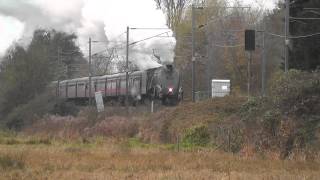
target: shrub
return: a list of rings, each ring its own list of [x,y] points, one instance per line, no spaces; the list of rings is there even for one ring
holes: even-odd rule
[[[19,130],[25,126],[33,124],[35,121],[43,117],[44,115],[49,114],[57,114],[63,116],[69,115],[76,116],[79,111],[79,110],[75,104],[71,102],[67,102],[61,99],[58,99],[54,96],[49,93],[44,93],[42,94],[37,96],[32,100],[27,103],[28,104],[21,105],[11,111],[4,119],[6,125],[9,129],[18,130]]]
[[[186,130],[186,132],[183,137],[182,141],[182,145],[186,147],[198,146],[203,147],[208,145],[210,141],[210,134],[207,126],[203,125],[197,125],[199,126],[195,126]]]
[[[240,111],[240,116],[242,120],[249,122],[255,121],[258,114],[259,114],[262,107],[262,104],[263,102],[261,98],[257,98],[253,97],[251,98],[241,106]]]
[[[280,150],[282,158],[287,158],[295,148],[303,148],[310,147],[310,143],[314,147],[319,141],[317,134],[320,123],[320,72],[304,72],[295,70],[291,70],[287,73],[281,72],[274,76],[269,91],[269,96],[263,98],[259,97],[251,98],[240,107],[239,116],[240,117],[245,126],[243,129],[248,144],[253,144],[258,151],[270,149],[275,150]],[[230,124],[236,124],[234,121]]]
[[[16,108],[7,115],[5,119],[4,119],[8,128],[16,130],[19,130],[26,125],[30,125],[31,124],[40,117],[51,112],[54,107],[55,101],[55,97],[45,93],[36,97],[31,101],[27,104],[21,105]]]
[[[51,145],[52,142],[51,141],[49,138],[34,138],[34,137],[30,139],[25,142],[25,144],[30,145],[37,145],[41,144],[46,145]]]
[[[13,155],[5,154],[0,154],[0,171],[2,168],[2,170],[19,169],[23,169],[25,166],[24,154],[20,153],[18,154],[11,154]]]
[[[291,70],[286,73],[279,73],[273,78],[270,90],[270,96],[263,98],[251,98],[240,108],[240,116],[245,125],[245,129],[248,141],[253,142],[256,146],[257,149],[270,148],[280,148],[282,158],[287,158],[294,148],[304,148],[308,147],[310,143],[319,142],[316,135],[317,129],[320,123],[320,72],[304,72],[295,70]]]
[[[283,112],[288,113],[295,115],[300,116],[307,113],[319,113],[317,108],[320,108],[320,72],[313,72],[311,73],[294,70],[291,70],[287,73],[280,73],[275,77],[271,86],[271,95],[270,97],[273,102],[273,105],[278,108]]]
[[[162,125],[160,130],[159,135],[160,141],[164,143],[168,143],[171,142],[171,138],[170,134],[169,129],[171,125],[171,121],[169,120],[165,120]]]
[[[216,147],[223,150],[227,152],[237,153],[238,152],[242,149],[244,142],[244,131],[246,130],[244,127],[244,122],[240,121],[238,116],[234,115],[227,118],[222,121],[211,123],[209,126],[209,131],[213,142]]]
[[[301,147],[306,145],[311,142],[318,138],[315,135],[320,122],[320,72],[305,72],[294,70],[290,70],[287,74],[285,73],[280,74],[273,85],[271,91],[272,96],[270,97],[273,101],[273,106],[278,108],[284,116],[291,116],[290,121],[291,120],[295,127],[292,133],[294,143]]]
[[[139,131],[139,126],[136,120],[134,119],[130,119],[122,117],[111,117],[104,120],[103,120],[94,125],[92,128],[88,128],[85,130],[88,135],[99,135],[103,136],[120,137],[134,137]]]
[[[262,125],[265,131],[269,133],[273,136],[276,136],[277,130],[278,130],[281,123],[281,113],[277,110],[269,110],[265,112],[262,118]]]
[[[62,100],[59,100],[55,102],[53,109],[49,112],[47,113],[54,114],[62,116],[67,116],[72,115],[70,116],[75,116],[79,113],[79,109],[75,104],[75,103]]]

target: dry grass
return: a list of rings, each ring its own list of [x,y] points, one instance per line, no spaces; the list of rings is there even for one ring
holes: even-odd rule
[[[191,149],[178,152],[174,145],[167,145],[143,144],[128,137],[138,137],[146,142],[161,142],[161,136],[168,135],[169,142],[175,142],[174,138],[185,129],[198,124],[215,122],[230,116],[238,110],[244,99],[240,98],[235,100],[229,96],[229,98],[204,101],[197,104],[187,103],[171,108],[166,108],[152,115],[140,114],[137,118],[134,114],[130,118],[109,115],[98,117],[91,113],[84,111],[77,117],[65,117],[49,116],[24,130],[25,135],[19,135],[0,132],[0,179],[106,179],[215,179],[260,180],[279,179],[283,180],[320,179],[320,156],[308,162],[303,154],[298,152],[296,158],[284,161],[279,160],[279,155],[277,151],[259,155],[251,146],[245,146],[238,155],[234,155],[215,150],[211,148],[204,148],[200,150]],[[117,112],[124,110],[120,108]]]
[[[30,138],[15,137],[19,143],[0,144],[0,179],[90,179],[220,179],[281,179],[285,180],[320,179],[320,163],[318,162],[269,160],[257,158],[246,158],[215,151],[208,149],[193,151],[178,152],[169,148],[164,145],[148,145],[142,146],[138,144],[131,143],[131,141],[99,138],[89,140],[89,142],[70,141],[52,140],[48,143],[37,143],[32,144],[28,143]],[[8,162],[1,162],[1,159]]]
[[[145,122],[140,130],[141,139],[147,142],[157,142],[155,143],[163,142],[163,139],[160,137],[164,127],[167,129],[168,142],[175,142],[177,136],[181,136],[188,128],[201,124],[209,124],[213,122],[217,122],[237,112],[241,106],[246,100],[246,98],[230,96],[222,98],[217,98],[203,101],[196,103],[189,102],[185,102],[178,106],[165,108],[147,117]]]
[[[34,123],[24,128],[23,131],[28,134],[31,135],[37,134],[42,136],[57,137],[67,139],[75,139],[81,137],[85,138],[95,136],[122,137],[130,137],[137,136],[146,142],[159,143],[168,142],[172,143],[176,142],[177,137],[185,133],[185,130],[196,125],[203,124],[207,124],[218,121],[231,114],[237,112],[239,108],[245,100],[244,98],[234,97],[226,97],[224,98],[215,98],[217,99],[203,101],[195,104],[186,102],[174,107],[164,107],[157,104],[156,107],[157,111],[153,114],[148,113],[149,106],[130,107],[130,117],[127,116],[125,107],[107,107],[105,112],[101,114],[97,114],[95,110],[90,108],[85,108],[81,110],[77,117],[68,116],[64,117],[51,115],[45,116]],[[165,140],[162,136],[166,136]]]

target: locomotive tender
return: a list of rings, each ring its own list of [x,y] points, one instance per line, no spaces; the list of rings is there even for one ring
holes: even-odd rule
[[[171,65],[165,65],[160,67],[141,71],[136,71],[129,73],[128,88],[128,93],[130,102],[135,105],[138,101],[142,102],[146,99],[157,99],[162,101],[162,104],[176,104],[182,99],[183,93],[181,85],[180,73]],[[95,92],[101,91],[105,101],[119,101],[124,104],[126,93],[126,73],[120,73],[116,74],[92,77],[91,80],[91,97],[94,97]],[[55,92],[56,96],[70,100],[85,102],[89,99],[89,77],[80,78],[53,82],[52,86],[55,87]]]

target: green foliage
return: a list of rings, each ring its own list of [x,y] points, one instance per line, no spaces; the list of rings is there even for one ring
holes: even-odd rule
[[[182,145],[185,147],[192,147],[196,146],[203,147],[208,145],[210,141],[210,134],[207,126],[203,125],[200,125],[187,129],[183,137],[182,141]]]
[[[241,106],[239,113],[242,120],[249,123],[252,122],[256,121],[257,119],[256,117],[260,114],[263,107],[262,107],[264,103],[264,99],[259,97],[251,97],[250,99]]]
[[[52,97],[50,97],[46,94],[42,94],[44,95],[38,96],[33,100],[26,104],[18,106],[18,107],[13,110],[8,114],[4,120],[5,120],[7,126],[11,129],[15,129],[17,130],[23,127],[23,126],[27,124],[31,124],[36,118],[45,114],[49,112],[50,109],[53,109],[54,104],[49,102],[52,101]]]
[[[225,144],[224,146],[224,150],[228,152],[237,153],[242,149],[244,142],[244,140],[243,129],[242,129],[238,127],[234,127],[229,130],[228,144]]]
[[[21,142],[16,138],[0,138],[0,144],[10,145],[14,145],[21,144]]]
[[[320,72],[304,72],[296,70],[290,70],[289,72],[276,74],[271,85],[270,92],[270,96],[265,98],[258,98],[250,99],[240,108],[240,116],[244,123],[245,122],[247,137],[252,142],[256,142],[257,149],[275,147],[280,149],[283,158],[286,158],[294,148],[305,148],[312,144],[320,143],[317,135],[320,125]]]
[[[319,59],[320,57],[319,53],[320,43],[319,45],[320,36],[313,36],[306,38],[300,38],[291,40],[292,46],[290,50],[290,55],[289,64],[291,68],[302,70],[314,70],[320,67],[320,63]],[[319,8],[320,4],[319,0],[307,0],[303,1],[294,1],[291,6],[290,12],[290,16],[294,17],[305,18],[319,18],[318,12],[316,11],[304,9],[304,8],[311,7]],[[314,34],[320,31],[320,26],[318,22],[314,20],[304,20],[300,21],[290,21],[290,33],[293,35],[307,35]],[[290,1],[293,2],[293,0]]]
[[[214,144],[217,148],[221,149],[227,152],[237,153],[241,150],[244,144],[244,138],[245,138],[244,134],[245,130],[242,122],[237,118],[232,117],[230,118],[229,116],[228,121],[226,118],[225,120],[221,122],[213,123],[209,126],[209,129],[210,135]]]
[[[21,154],[15,154],[11,155],[7,154],[0,154],[0,170],[20,169],[23,169],[25,166],[24,154],[20,153]]]
[[[33,71],[37,71],[36,64],[32,63],[27,53],[22,47],[18,46],[12,51],[11,56],[8,56],[1,64],[1,69],[0,73],[1,79],[1,86],[0,95],[1,103],[0,110],[1,114],[5,115],[18,105],[25,103],[32,98],[34,94],[44,89],[42,88],[38,86],[32,86],[32,81],[30,76],[34,76],[33,78],[36,78],[36,73],[33,75]],[[34,68],[34,70],[31,69]]]
[[[81,52],[79,47],[75,43],[76,36],[73,34],[69,34],[62,32],[58,32],[54,30],[49,31],[40,29],[34,32],[32,40],[27,48],[24,48],[16,44],[8,51],[0,65],[0,120],[3,125],[5,120],[11,128],[18,128],[25,124],[25,122],[33,118],[34,115],[43,115],[45,109],[52,110],[52,108],[47,108],[54,103],[40,100],[39,95],[45,91],[48,84],[53,80],[71,77],[76,74],[69,69],[70,65],[77,64],[86,63]],[[58,49],[65,51],[72,52],[72,55],[61,55],[58,61]],[[61,69],[65,67],[67,67],[67,71],[65,73],[61,73]],[[32,102],[30,101],[37,97],[37,99]],[[43,113],[38,113],[40,111]]]
[[[262,118],[262,125],[265,131],[270,133],[272,136],[276,136],[277,130],[279,129],[281,121],[281,113],[277,110],[269,110],[265,112]]]
[[[79,113],[80,110],[79,109],[76,105],[75,103],[62,100],[57,100],[59,101],[55,101],[55,103],[53,109],[49,111],[49,113],[54,114],[56,114],[62,116],[66,116],[70,115],[75,116]],[[92,119],[94,119],[93,117]]]
[[[38,96],[37,96],[26,104],[22,105],[19,106],[9,113],[6,118],[4,118],[5,123],[6,121],[6,126],[11,129],[18,130],[27,125],[30,125],[41,117],[47,114],[53,114],[66,115],[75,114],[79,111],[78,110],[75,106],[69,105],[71,106],[63,106],[60,104],[66,104],[66,102],[58,100],[53,96],[49,94],[45,93]],[[65,107],[65,109],[61,109],[61,107]]]
[[[177,144],[156,144],[146,143],[142,142],[139,138],[129,138],[120,142],[118,146],[121,152],[126,152],[126,153],[132,150],[133,149],[138,148],[147,149],[156,148],[173,151],[178,149],[177,146]]]
[[[293,113],[298,116],[309,113],[318,113],[319,104],[320,98],[320,72],[314,72],[310,73],[306,72],[302,72],[297,70],[291,70],[287,73],[281,73],[277,75],[273,82],[271,86],[271,98],[273,102],[273,105],[282,110],[282,112]]]
[[[171,139],[170,138],[170,134],[169,129],[171,125],[171,121],[169,120],[165,120],[162,125],[161,127],[160,134],[159,134],[161,142],[168,143],[169,143]]]
[[[148,144],[142,142],[137,138],[129,138],[127,142],[127,143],[130,148],[147,148],[156,147],[154,146],[156,145]]]
[[[258,108],[259,103],[257,98],[250,98],[247,102],[243,104],[240,110],[240,112],[244,115],[248,113],[256,111]]]
[[[52,141],[51,143],[51,139],[47,138],[40,138],[32,137],[32,138],[27,140],[26,142],[25,140],[25,144],[30,145],[41,145],[39,144],[46,145],[51,145]]]
[[[0,135],[0,144],[3,145],[17,145],[21,144],[28,145],[41,145],[39,144],[46,145],[51,145],[52,141],[52,140],[46,137],[45,138],[35,137],[30,137],[25,139],[15,135],[5,136]]]

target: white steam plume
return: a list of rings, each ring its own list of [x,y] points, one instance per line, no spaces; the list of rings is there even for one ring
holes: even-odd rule
[[[51,28],[77,34],[79,38],[79,44],[84,54],[88,54],[88,39],[90,36],[93,40],[102,42],[111,41],[108,43],[94,43],[92,46],[93,53],[101,51],[105,49],[114,47],[114,44],[121,44],[121,46],[117,46],[120,58],[125,56],[125,46],[126,34],[122,33],[126,31],[127,26],[140,28],[147,27],[153,27],[157,28],[166,27],[165,17],[161,10],[156,10],[156,6],[153,0],[84,0],[15,0],[0,0],[0,17],[8,17],[23,24],[23,37],[30,37],[35,29],[40,28]],[[174,56],[173,52],[176,43],[175,38],[171,37],[158,37],[141,42],[136,44],[130,48],[130,59],[142,69],[158,66],[153,55],[154,50],[161,58],[162,62],[172,62]],[[130,30],[130,43],[135,42],[170,30],[165,29],[159,30],[152,30]],[[15,27],[7,23],[8,29]],[[167,34],[172,36],[172,31]],[[161,36],[168,36],[166,34]],[[113,42],[118,41],[118,43]]]

